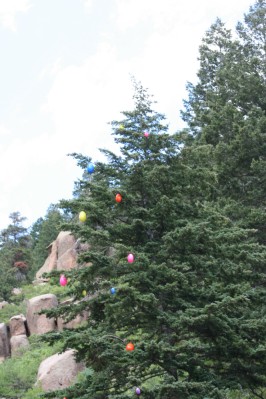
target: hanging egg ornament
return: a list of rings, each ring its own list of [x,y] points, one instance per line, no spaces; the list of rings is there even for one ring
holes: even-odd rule
[[[61,275],[59,281],[59,282],[61,286],[66,286],[68,281],[67,280],[66,276],[65,275]]]
[[[81,222],[85,222],[87,218],[87,217],[86,213],[83,211],[82,210],[79,214],[79,219]]]
[[[133,263],[134,261],[134,255],[131,253],[129,253],[127,257],[127,259],[129,263]]]
[[[144,132],[144,137],[148,138],[149,136],[149,132],[147,131]]]
[[[82,294],[84,297],[87,295],[87,291],[85,290],[84,291],[83,289]]]
[[[89,163],[87,167],[87,171],[90,175],[91,174],[94,172],[94,167],[93,163]]]
[[[114,287],[113,286],[110,290],[111,294],[115,294],[116,292],[116,288]]]
[[[122,130],[124,129],[124,125],[122,124],[120,124],[119,129]]]
[[[139,395],[141,394],[141,391],[139,387],[136,387],[135,392],[138,396]]]
[[[133,351],[135,348],[133,343],[131,342],[129,342],[126,346],[126,350],[129,351]]]
[[[117,203],[121,203],[122,199],[122,197],[120,193],[117,193],[115,197],[115,199]]]

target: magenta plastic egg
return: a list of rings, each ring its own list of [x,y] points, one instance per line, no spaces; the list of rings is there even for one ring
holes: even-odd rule
[[[61,275],[60,278],[60,280],[59,281],[61,286],[66,286],[67,284],[67,279],[65,275]]]
[[[127,259],[129,263],[133,263],[134,261],[134,256],[131,252],[129,255],[128,253]]]

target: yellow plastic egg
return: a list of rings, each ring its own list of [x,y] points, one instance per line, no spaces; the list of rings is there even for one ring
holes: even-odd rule
[[[79,219],[81,222],[85,222],[87,217],[85,212],[83,211],[82,210],[79,214]]]

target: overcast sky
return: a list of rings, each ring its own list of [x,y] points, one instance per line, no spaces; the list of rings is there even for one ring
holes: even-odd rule
[[[104,0],[0,0],[0,199],[0,230],[6,227],[10,221],[8,217],[11,212],[18,211],[27,218],[26,227],[45,215],[49,205],[63,199],[71,198],[75,180],[81,176],[81,171],[68,153],[79,152],[96,160],[102,160],[97,148],[115,149],[108,122],[120,118],[120,111],[132,109],[132,89],[130,75],[134,75],[158,100],[157,110],[166,115],[172,132],[183,126],[178,114],[186,97],[186,81],[196,82],[198,48],[205,32],[219,16],[232,30],[254,2],[250,0]]]

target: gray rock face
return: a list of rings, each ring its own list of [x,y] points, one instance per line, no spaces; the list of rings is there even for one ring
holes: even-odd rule
[[[58,301],[56,296],[52,294],[44,294],[46,295],[41,295],[33,298],[28,301],[27,306],[27,313],[26,315],[27,323],[30,334],[42,334],[56,329],[56,323],[54,318],[47,318],[45,314],[40,315],[38,314],[41,310],[46,309],[50,309],[54,308],[58,306]]]
[[[12,337],[11,337],[10,341],[11,349],[11,355],[13,356],[20,353],[21,348],[25,348],[29,346],[29,342],[27,336],[25,335],[16,335]]]
[[[49,250],[49,254],[43,266],[39,270],[36,274],[36,278],[40,279],[43,273],[48,273],[54,270],[68,270],[76,267],[77,261],[76,241],[74,237],[71,232],[67,232],[61,231],[54,242],[50,244],[48,248]]]
[[[90,245],[86,243],[82,243],[80,240],[76,240],[72,233],[68,231],[61,231],[58,235],[55,241],[52,242],[48,247],[49,253],[44,265],[40,268],[36,274],[36,280],[35,284],[37,284],[38,280],[43,281],[42,276],[44,273],[48,273],[54,270],[69,270],[77,267],[77,262],[78,254],[82,252],[90,250]],[[89,266],[92,264],[88,262],[83,265]]]
[[[7,327],[5,323],[0,323],[0,362],[1,362],[7,358],[10,354],[10,346],[9,342],[8,331]]]
[[[56,240],[57,242],[57,247],[58,259],[63,256],[66,252],[75,247],[76,241],[76,240],[73,235],[69,232],[61,231],[63,232],[60,232]]]
[[[51,271],[56,269],[57,259],[57,243],[55,240],[49,247],[49,254],[44,264],[39,270],[36,274],[36,279],[41,278],[42,274],[51,272]]]
[[[9,321],[10,334],[11,336],[26,335],[26,319],[24,315],[20,314],[21,315],[16,315],[12,317],[11,318]]]
[[[50,391],[66,388],[74,383],[78,373],[85,368],[81,363],[77,363],[75,359],[75,350],[69,350],[61,354],[56,354],[46,359],[40,364],[38,372],[37,380],[37,384],[40,384],[42,388],[45,392]]]

